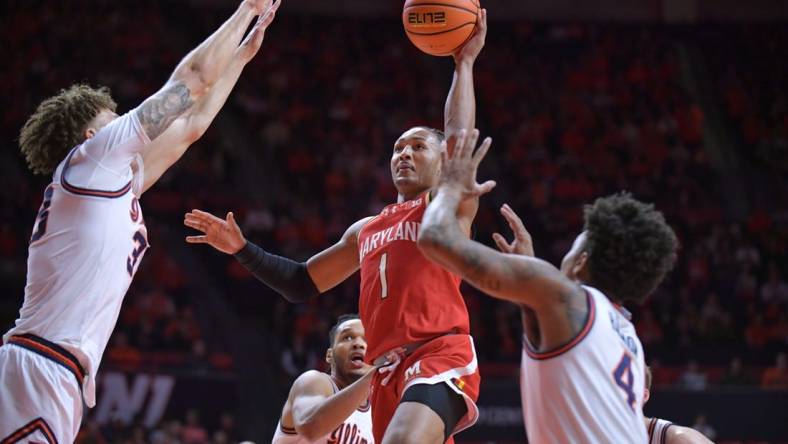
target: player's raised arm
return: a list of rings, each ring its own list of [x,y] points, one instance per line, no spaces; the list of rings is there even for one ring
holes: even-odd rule
[[[189,53],[178,65],[165,85],[156,93],[144,101],[135,111],[146,134],[150,140],[154,140],[166,130],[173,121],[193,106],[194,102],[209,91],[227,69],[246,30],[254,17],[263,14],[271,4],[271,0],[243,0],[233,15],[202,43]]]
[[[460,132],[467,128],[475,128],[476,101],[475,96],[473,73],[474,64],[484,45],[487,31],[487,14],[486,9],[482,9],[474,35],[453,55],[455,66],[452,83],[448,95],[444,111],[444,130],[449,151],[453,149]]]
[[[162,134],[146,147],[142,153],[145,167],[143,191],[151,187],[171,165],[181,158],[187,149],[203,135],[225,103],[230,93],[236,84],[244,68],[258,52],[262,44],[267,28],[272,22],[282,0],[275,0],[267,10],[261,15],[242,43],[236,49],[226,70],[205,95],[195,102],[192,108],[175,120]]]
[[[455,63],[455,70],[445,106],[444,115],[444,130],[446,138],[448,151],[452,152],[460,132],[466,128],[475,128],[476,103],[473,74],[474,64],[484,45],[487,31],[487,14],[486,9],[482,9],[473,36],[453,55]],[[460,205],[460,210],[457,215],[462,229],[466,236],[470,235],[472,224],[478,209],[478,198],[464,200]]]
[[[353,412],[367,401],[372,378],[375,372],[374,367],[370,367],[368,373],[345,388],[334,393],[328,375],[315,371],[309,371],[300,376],[294,383],[290,393],[293,424],[297,433],[311,442],[320,438],[330,433],[347,419]]]
[[[551,264],[536,258],[519,255],[502,253],[467,238],[462,231],[456,216],[458,208],[463,200],[480,196],[490,191],[496,185],[491,180],[480,185],[476,181],[476,171],[492,142],[488,137],[474,154],[473,150],[478,139],[478,130],[467,135],[462,131],[452,154],[444,158],[441,181],[436,198],[427,209],[422,222],[419,238],[419,248],[427,257],[460,276],[479,289],[495,297],[521,304],[537,309],[555,305],[565,299],[582,298],[582,290],[563,275]]]
[[[184,225],[199,231],[204,234],[185,238],[188,243],[205,243],[224,253],[232,255],[259,280],[282,295],[287,300],[294,303],[302,302],[334,287],[346,279],[359,268],[359,260],[357,243],[358,233],[370,218],[363,219],[353,224],[336,244],[315,255],[306,262],[299,262],[272,254],[245,239],[232,213],[228,213],[225,220],[199,210],[185,214]]]

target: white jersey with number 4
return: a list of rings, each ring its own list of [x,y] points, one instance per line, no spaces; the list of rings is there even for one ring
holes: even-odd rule
[[[57,168],[51,184],[46,188],[42,205],[34,225],[30,241],[24,302],[15,325],[3,338],[6,343],[12,335],[33,334],[63,347],[77,358],[87,373],[83,386],[83,395],[87,406],[95,406],[95,375],[105,348],[116,323],[123,299],[145,251],[148,247],[146,230],[138,200],[143,175],[140,151],[149,141],[134,111],[112,120],[92,138],[73,149]],[[135,174],[132,167],[136,160]]]
[[[648,439],[642,413],[645,379],[645,366],[642,346],[626,311],[610,302],[606,296],[596,289],[584,285],[589,309],[588,319],[581,331],[571,342],[556,350],[544,353],[536,353],[525,337],[521,373],[521,385],[524,419],[529,441],[537,443],[647,443]]]

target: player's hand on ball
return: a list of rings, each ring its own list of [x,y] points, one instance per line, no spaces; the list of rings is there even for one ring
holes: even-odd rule
[[[487,9],[482,9],[478,20],[478,24],[473,35],[471,37],[454,55],[455,62],[458,63],[465,61],[474,62],[480,53],[485,43],[487,31]]]
[[[223,220],[209,213],[198,210],[194,210],[185,214],[184,225],[199,231],[204,235],[192,236],[186,236],[186,243],[203,244],[208,244],[220,251],[229,254],[234,254],[241,250],[247,243],[240,229],[235,220],[232,212],[227,213],[226,220]]]
[[[267,0],[265,8],[258,18],[252,28],[242,42],[238,49],[238,54],[240,58],[246,62],[250,61],[258,52],[263,42],[266,30],[272,22],[281,3],[281,0]]]
[[[453,148],[453,153],[449,154],[446,142],[442,144],[442,163],[439,189],[459,191],[464,198],[478,197],[491,191],[496,185],[495,181],[489,180],[482,184],[477,183],[476,179],[478,167],[491,146],[492,139],[488,136],[474,152],[479,136],[479,130],[468,131],[462,129]]]
[[[494,233],[493,238],[501,252],[529,256],[534,256],[533,242],[530,234],[526,229],[521,219],[511,208],[507,203],[501,207],[500,211],[507,222],[514,235],[514,240],[510,243],[499,233]]]

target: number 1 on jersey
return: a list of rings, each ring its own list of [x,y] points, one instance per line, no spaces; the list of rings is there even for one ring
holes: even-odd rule
[[[386,273],[387,257],[387,253],[384,253],[381,257],[379,267],[379,271],[381,286],[381,299],[385,299],[387,296],[387,286]]]

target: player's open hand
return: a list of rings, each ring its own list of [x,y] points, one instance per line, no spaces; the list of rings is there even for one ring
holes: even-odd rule
[[[508,243],[505,238],[499,233],[494,233],[493,238],[500,251],[505,253],[529,256],[534,256],[534,250],[531,235],[526,229],[521,219],[511,208],[507,203],[501,207],[500,211],[507,222],[514,235],[514,240]]]
[[[470,131],[462,130],[457,139],[452,154],[448,153],[447,145],[445,140],[442,145],[442,163],[439,189],[460,191],[464,198],[478,197],[491,191],[496,185],[495,181],[490,180],[482,184],[477,183],[476,179],[478,167],[491,146],[492,140],[489,136],[484,140],[479,148],[474,151],[479,137],[479,130]]]
[[[229,254],[234,254],[241,250],[247,243],[240,229],[235,220],[232,212],[227,213],[226,220],[223,220],[209,213],[198,210],[194,210],[185,214],[184,225],[199,231],[204,235],[192,236],[186,236],[186,242],[196,244],[208,244],[220,251]]]
[[[258,52],[264,39],[266,30],[272,22],[281,3],[281,0],[267,0],[267,7],[259,16],[257,20],[238,48],[237,54],[245,63],[250,61]]]
[[[485,43],[487,31],[487,9],[482,9],[478,18],[477,26],[474,33],[464,45],[458,50],[454,54],[455,63],[465,62],[465,61],[473,63],[480,53]]]

